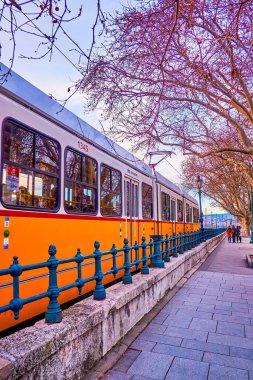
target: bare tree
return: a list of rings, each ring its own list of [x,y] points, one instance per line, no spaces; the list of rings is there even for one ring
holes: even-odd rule
[[[58,50],[61,54],[66,55],[61,50],[58,44],[59,40],[68,40],[76,54],[76,61],[75,63],[65,56],[77,69],[83,74],[88,70],[90,59],[95,43],[96,28],[100,25],[104,25],[104,15],[101,8],[100,0],[96,0],[96,13],[92,28],[92,37],[88,51],[84,51],[82,47],[76,42],[67,30],[66,25],[75,22],[82,14],[82,1],[80,0],[74,4],[74,2],[67,0],[0,0],[0,25],[1,41],[4,37],[9,36],[12,46],[10,58],[9,71],[1,74],[0,70],[0,83],[4,83],[10,74],[14,62],[16,58],[17,36],[23,35],[23,42],[25,47],[25,39],[27,35],[35,37],[36,45],[34,55],[27,56],[22,53],[21,58],[34,59],[41,59],[47,57],[51,59],[54,51]],[[0,59],[5,52],[0,41]],[[82,62],[82,71],[78,65]],[[79,89],[78,85],[73,88]]]
[[[187,159],[182,166],[183,174],[184,178],[183,183],[188,190],[195,190],[195,180],[198,174],[203,178],[203,191],[206,196],[212,200],[214,206],[220,206],[226,210],[226,211],[240,219],[243,227],[243,232],[248,236],[250,235],[251,217],[251,209],[250,205],[251,189],[249,183],[241,171],[236,169],[233,165],[228,164],[224,165],[222,161],[215,156],[211,156],[207,158],[200,158],[192,156]]]
[[[82,89],[89,98],[87,109],[93,109],[102,104],[104,111],[103,116],[111,121],[111,134],[120,140],[131,139],[137,149],[152,149],[163,146],[174,146],[187,153],[203,156],[214,154],[226,159],[229,152],[251,155],[253,151],[253,115],[252,82],[253,34],[252,25],[253,3],[248,0],[224,0],[202,1],[186,0],[154,1],[142,0],[135,6],[125,7],[121,13],[111,17],[106,26],[107,37],[102,49],[96,51],[88,75],[83,76]],[[224,140],[231,141],[224,145]]]

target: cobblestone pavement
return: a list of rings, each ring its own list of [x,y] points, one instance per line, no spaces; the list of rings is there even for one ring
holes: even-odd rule
[[[176,294],[138,337],[113,368],[105,375],[104,380],[147,380],[151,379],[162,380],[253,380],[253,269],[248,269],[245,264],[245,254],[253,249],[245,238],[241,244],[228,244],[225,240]],[[230,262],[234,258],[234,264]]]

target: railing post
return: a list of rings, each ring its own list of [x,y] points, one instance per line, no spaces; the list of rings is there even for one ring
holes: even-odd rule
[[[128,240],[126,237],[124,240],[124,263],[125,271],[123,279],[123,283],[126,284],[130,284],[133,282],[130,270],[131,266],[129,258],[129,254],[130,248],[128,245]]]
[[[114,278],[116,278],[116,276],[118,272],[118,270],[116,264],[116,258],[117,252],[116,245],[113,243],[111,250],[111,253],[113,257],[113,265],[112,269]]]
[[[11,274],[13,278],[13,298],[10,303],[11,307],[11,309],[14,313],[14,317],[16,321],[19,317],[19,312],[23,307],[23,302],[21,298],[19,298],[19,277],[22,273],[22,266],[19,264],[17,255],[13,257],[13,263],[10,267],[11,271]]]
[[[106,298],[106,294],[104,286],[102,282],[103,278],[103,276],[101,264],[101,260],[102,254],[100,250],[99,251],[100,243],[97,241],[95,241],[94,245],[95,249],[94,253],[95,257],[95,269],[96,285],[93,294],[94,299],[99,300],[105,299]]]
[[[163,259],[162,261],[162,256],[160,248],[161,240],[163,239],[163,235],[150,235],[150,238],[152,238],[154,242],[154,256],[152,259],[152,266],[155,268],[164,268],[165,266]]]
[[[179,246],[180,244],[179,250],[179,254],[183,254],[184,252],[182,238],[182,234],[180,231],[179,236]]]
[[[133,247],[135,252],[135,260],[136,264],[135,266],[137,271],[139,267],[139,247],[137,241],[135,241],[135,243]]]
[[[54,245],[50,245],[49,249],[49,253],[50,257],[48,260],[49,266],[48,264],[49,272],[49,287],[48,289],[50,301],[47,310],[45,314],[45,318],[47,323],[57,323],[62,321],[62,313],[61,308],[58,302],[59,290],[57,282],[57,272],[58,260],[55,256],[57,251],[56,252],[56,248]]]
[[[178,257],[178,255],[176,247],[177,243],[176,245],[176,238],[177,240],[175,232],[173,232],[173,257],[176,257],[174,258]]]
[[[81,263],[83,262],[84,258],[81,253],[79,247],[77,250],[77,253],[75,257],[77,263],[78,279],[76,281],[78,284],[78,289],[79,295],[82,295],[82,289],[85,283],[85,282],[82,278],[82,270]]]
[[[165,254],[164,261],[166,262],[170,262],[169,247],[169,241],[168,234],[166,234],[165,245]]]
[[[146,239],[143,235],[142,240],[142,256],[143,264],[141,270],[141,274],[149,274],[149,268],[147,264],[146,245],[147,247],[146,240]]]

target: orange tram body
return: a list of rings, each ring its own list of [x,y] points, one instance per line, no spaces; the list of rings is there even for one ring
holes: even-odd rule
[[[54,244],[57,249],[56,257],[60,259],[73,257],[79,247],[82,254],[86,255],[94,252],[94,241],[99,240],[101,252],[111,249],[113,242],[117,248],[123,247],[123,239],[127,237],[131,246],[144,235],[148,241],[151,234],[168,234],[198,230],[199,211],[197,202],[189,195],[180,191],[179,187],[174,184],[157,172],[153,173],[149,167],[66,109],[60,112],[61,106],[56,102],[13,72],[7,81],[0,89],[0,112],[1,134],[0,140],[1,158],[0,217],[2,239],[0,251],[0,269],[7,269],[13,263],[13,256],[17,256],[21,265],[33,264],[47,261],[49,244]],[[48,290],[48,269],[38,269],[23,273],[20,277],[20,298],[26,298]],[[15,320],[11,311],[0,314],[0,332],[44,312],[48,303],[47,298],[24,306],[20,313],[19,319]],[[0,276],[0,306],[8,304],[13,297],[12,276]],[[76,265],[67,264],[58,269],[58,286],[64,286],[77,278]],[[79,296],[77,288],[59,294],[59,302],[64,303]],[[86,278],[94,275],[94,264],[85,261],[82,268],[82,277]],[[102,271],[112,268],[112,260],[108,258],[102,261]],[[91,291],[94,287],[94,282],[84,285],[84,293]],[[123,255],[118,253],[117,266],[123,265]],[[112,281],[113,277],[105,277],[104,282]],[[120,271],[116,277],[123,276]]]

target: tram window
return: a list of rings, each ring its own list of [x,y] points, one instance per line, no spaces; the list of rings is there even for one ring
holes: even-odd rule
[[[192,223],[192,208],[193,207],[189,206],[189,222]]]
[[[188,203],[186,203],[186,222],[189,223],[190,221],[190,207]]]
[[[58,202],[59,174],[59,147],[58,143],[51,139],[47,138],[40,134],[27,129],[8,121],[4,127],[4,136],[3,140],[4,148],[4,159],[2,175],[2,200],[6,205],[30,208],[53,210],[57,208]]]
[[[199,210],[197,208],[193,207],[193,221],[194,223],[198,223],[199,221]]]
[[[142,217],[145,219],[152,219],[153,215],[153,207],[152,186],[148,185],[149,184],[142,183]]]
[[[138,192],[138,185],[134,185],[135,191],[134,197],[135,199],[135,208],[134,206],[135,211],[134,216],[137,217],[139,216],[139,212],[138,205],[139,204],[138,199],[139,199]]]
[[[171,221],[176,221],[176,201],[173,199],[171,199]]]
[[[179,200],[178,198],[177,203],[177,221],[179,222],[183,222],[183,204],[182,200]]]
[[[125,181],[125,204],[126,216],[129,217],[130,215],[130,183],[129,181]]]
[[[65,206],[66,210],[75,213],[83,213],[87,214],[92,213],[92,214],[96,213],[97,209],[97,165],[96,161],[86,156],[68,149],[66,153],[65,170]]]
[[[169,221],[170,219],[170,196],[167,194],[163,192],[161,194],[161,204],[162,216],[162,220],[166,220]]]
[[[122,182],[121,175],[120,171],[108,167],[104,165],[101,165],[101,214],[111,216],[120,216],[122,212]]]

